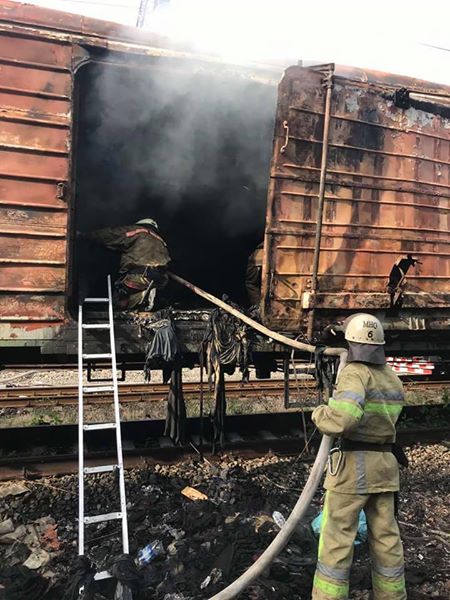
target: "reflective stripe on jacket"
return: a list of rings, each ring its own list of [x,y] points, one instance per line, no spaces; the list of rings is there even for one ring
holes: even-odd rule
[[[120,264],[120,272],[126,272],[138,266],[148,266],[152,267],[167,266],[170,262],[170,256],[166,245],[161,236],[150,228],[134,225],[127,225],[102,229],[90,233],[87,237],[92,240],[101,243],[109,249],[122,252]]]
[[[403,386],[396,374],[386,365],[371,365],[355,362],[347,365],[340,374],[335,394],[328,404],[317,407],[312,414],[312,419],[322,433],[352,440],[380,444],[394,443],[396,436],[395,425],[402,409],[404,402]],[[337,473],[334,477],[328,473],[325,482],[325,488],[348,493],[378,493],[399,490],[399,474],[397,461],[391,452],[345,451]],[[332,457],[335,464],[338,458],[336,454]]]

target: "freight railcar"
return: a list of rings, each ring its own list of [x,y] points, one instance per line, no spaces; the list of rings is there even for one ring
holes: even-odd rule
[[[330,325],[341,322],[349,313],[368,309],[383,320],[392,352],[447,355],[449,347],[450,301],[449,235],[450,161],[450,88],[414,79],[328,65],[282,69],[279,65],[232,66],[212,57],[201,56],[164,39],[111,23],[0,0],[0,363],[72,362],[76,351],[76,306],[83,293],[104,294],[106,275],[117,270],[117,257],[80,241],[76,233],[131,222],[148,215],[157,219],[171,249],[174,271],[214,293],[226,293],[238,303],[245,303],[244,279],[247,257],[264,237],[261,313],[264,323],[275,330],[317,338],[326,335]],[[167,292],[184,317],[176,324],[188,351],[195,353],[204,330],[198,299],[175,287]],[[396,307],[385,286],[394,262],[409,255],[414,259]],[[131,360],[143,352],[136,327],[118,322],[118,350],[123,359]],[[276,351],[269,342],[261,351]]]

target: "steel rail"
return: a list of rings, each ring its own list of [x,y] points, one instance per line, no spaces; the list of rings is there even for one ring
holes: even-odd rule
[[[0,408],[23,408],[57,406],[69,406],[77,404],[77,386],[62,386],[60,387],[33,387],[5,388],[0,391]],[[284,392],[284,380],[264,380],[260,382],[251,382],[244,384],[240,382],[226,382],[226,395],[237,398],[252,398],[278,396]],[[123,384],[119,387],[120,403],[151,401],[162,401],[166,399],[169,391],[169,384]],[[200,397],[200,384],[196,382],[187,382],[183,384],[183,393],[188,399]],[[103,392],[89,394],[85,401],[86,405],[104,404],[111,401],[111,397]],[[315,381],[308,380],[304,382],[304,390],[313,392],[316,388]],[[290,390],[295,391],[296,389],[294,382],[290,382]]]
[[[10,387],[0,388],[0,409],[11,408],[32,408],[62,406],[76,406],[78,401],[77,386],[62,386],[56,387],[44,386],[33,386],[31,387]],[[251,381],[247,383],[230,381],[226,382],[226,393],[228,397],[254,400],[263,397],[277,397],[282,395],[284,391],[284,379],[274,380]],[[169,384],[123,384],[119,386],[120,403],[151,402],[165,401],[169,390]],[[450,387],[450,380],[418,380],[416,381],[404,381],[404,385],[408,392],[417,387],[428,389],[445,389]],[[88,395],[85,401],[86,406],[92,405],[105,404],[112,400],[104,391]],[[183,387],[184,396],[189,399],[200,397],[200,382],[184,382]],[[316,391],[316,382],[312,380],[301,380],[301,392],[312,393]],[[290,381],[289,387],[292,392],[297,392],[295,381]],[[208,394],[208,388],[204,393]]]

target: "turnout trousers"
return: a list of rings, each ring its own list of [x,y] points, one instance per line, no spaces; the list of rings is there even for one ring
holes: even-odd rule
[[[365,494],[348,494],[328,490],[325,497],[319,546],[317,568],[315,574],[312,595],[312,600],[347,600],[349,592],[349,577],[353,556],[354,541],[356,536],[360,511],[365,510],[368,529],[368,537],[372,566],[373,600],[406,600],[403,549],[394,510],[394,492],[388,492]]]

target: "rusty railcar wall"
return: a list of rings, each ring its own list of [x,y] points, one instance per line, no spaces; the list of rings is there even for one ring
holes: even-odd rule
[[[31,36],[12,34],[2,31],[0,35],[0,316],[1,338],[14,340],[30,337],[44,338],[51,336],[51,330],[65,319],[66,262],[67,250],[67,226],[72,114],[71,106],[72,90],[72,76],[71,71],[72,45],[63,41],[37,39]]]
[[[305,325],[306,316],[314,301],[317,309],[341,313],[362,309],[383,310],[389,307],[389,297],[386,291],[387,278],[394,261],[410,252],[422,262],[409,272],[404,308],[416,310],[450,308],[450,236],[449,232],[450,196],[450,113],[448,103],[438,110],[439,98],[421,96],[420,91],[436,93],[436,87],[430,90],[424,83],[402,78],[401,85],[410,85],[420,95],[408,108],[399,108],[394,103],[395,86],[391,75],[373,84],[367,74],[360,81],[336,76],[332,93],[330,132],[317,295],[312,300],[310,291],[316,224],[326,90],[323,86],[323,73],[292,66],[287,70],[281,83],[270,185],[265,246],[266,256],[264,279],[264,319],[275,329],[297,330]],[[437,92],[450,97],[450,88],[443,88]]]

